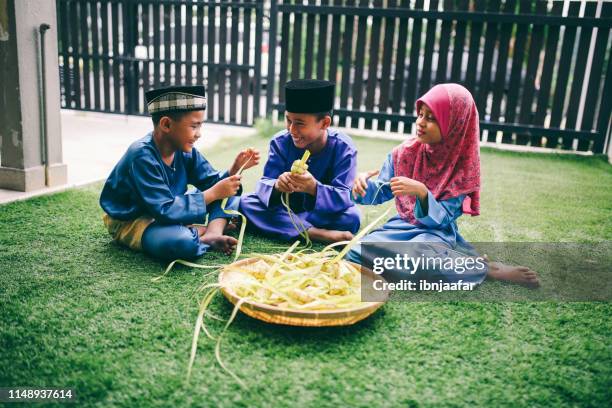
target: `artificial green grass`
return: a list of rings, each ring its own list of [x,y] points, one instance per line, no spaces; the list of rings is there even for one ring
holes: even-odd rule
[[[250,387],[243,391],[214,361],[214,343],[202,336],[190,384],[184,382],[199,297],[194,291],[202,282],[202,271],[179,267],[159,283],[150,282],[166,265],[113,244],[102,224],[98,185],[0,206],[0,386],[74,387],[80,406],[335,406],[341,405],[450,406],[605,406],[610,399],[612,380],[610,303],[494,302],[391,302],[367,320],[351,327],[312,329],[272,326],[239,314],[223,341],[222,354],[225,361]],[[482,216],[461,218],[459,224],[464,237],[471,241],[598,242],[612,239],[612,168],[600,158],[522,154],[483,150]],[[206,155],[218,168],[227,167],[239,149],[250,144],[267,153],[267,138],[255,137],[251,140],[226,140]],[[361,169],[378,168],[395,142],[356,138]],[[279,243],[248,234],[243,252],[274,251]],[[509,290],[528,295],[529,290],[496,282],[485,282],[481,288],[494,294]],[[231,305],[219,296],[212,304],[212,313],[228,317]],[[245,172],[245,191],[251,191],[262,167]],[[206,265],[227,262],[228,258],[211,252],[198,261]],[[211,321],[210,328],[218,333],[223,323]],[[366,216],[371,217],[381,209],[373,208]]]

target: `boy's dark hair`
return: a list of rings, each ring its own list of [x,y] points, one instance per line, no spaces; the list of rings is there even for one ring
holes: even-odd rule
[[[333,110],[329,110],[331,111],[328,111],[316,113],[315,114],[317,121],[319,121],[323,119],[327,116],[330,116],[332,119],[333,121]]]
[[[151,115],[154,126],[158,125],[162,117],[166,116],[170,118],[174,121],[180,121],[184,115],[192,111],[174,111],[172,112],[166,112],[156,113]]]

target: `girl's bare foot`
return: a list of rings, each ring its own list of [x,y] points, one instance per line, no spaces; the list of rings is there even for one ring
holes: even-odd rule
[[[347,231],[329,230],[312,227],[307,230],[310,238],[315,241],[326,243],[331,243],[343,241],[349,241],[353,238],[353,234],[351,232]]]
[[[540,285],[537,273],[527,267],[521,266],[512,266],[497,262],[489,262],[489,267],[488,276],[494,279],[516,283],[526,287],[535,288],[539,287]]]
[[[208,233],[201,237],[201,241],[209,245],[214,249],[222,252],[229,256],[233,252],[236,247],[238,241],[234,238],[229,236],[224,235],[220,235]]]

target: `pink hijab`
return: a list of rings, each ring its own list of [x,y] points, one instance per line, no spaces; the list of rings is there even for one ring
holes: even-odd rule
[[[424,144],[412,138],[393,149],[392,154],[395,176],[404,176],[424,183],[437,200],[444,200],[466,194],[462,209],[464,214],[479,215],[480,183],[479,138],[479,119],[476,105],[469,91],[461,85],[451,83],[437,85],[416,101],[417,113],[424,102],[431,109],[440,127],[442,138],[441,143],[430,145]],[[416,222],[413,214],[416,196],[396,196],[396,207],[401,218],[411,223]]]

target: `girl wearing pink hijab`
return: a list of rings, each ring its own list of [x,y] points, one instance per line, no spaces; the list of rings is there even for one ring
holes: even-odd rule
[[[480,201],[479,117],[475,102],[467,89],[457,84],[439,84],[417,100],[416,138],[411,138],[392,150],[380,171],[370,171],[359,175],[353,185],[353,197],[358,204],[377,205],[394,198],[398,214],[380,228],[365,236],[360,242],[391,243],[391,245],[377,245],[378,251],[389,252],[386,257],[393,256],[393,243],[398,241],[416,243],[407,247],[427,256],[453,257],[477,254],[459,233],[456,220],[461,214],[480,215]],[[514,282],[527,286],[539,286],[537,274],[526,267],[508,266],[500,263],[487,261],[484,268],[472,270],[459,274],[454,270],[439,268],[432,270],[423,270],[411,277],[415,278],[479,284],[487,277]],[[348,260],[361,263],[361,245],[355,245],[347,255]],[[399,271],[397,278],[406,279]],[[382,254],[366,254],[378,257]]]

